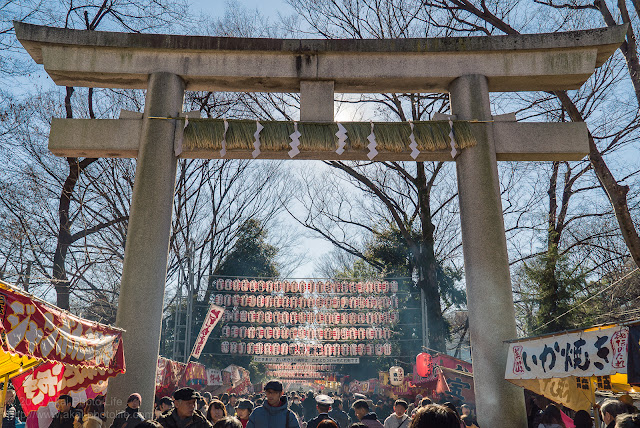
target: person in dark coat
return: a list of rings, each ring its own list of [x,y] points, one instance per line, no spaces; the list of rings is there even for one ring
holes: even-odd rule
[[[318,424],[325,419],[329,419],[335,421],[328,414],[331,407],[334,401],[330,396],[321,394],[315,397],[316,404],[318,415],[312,419],[307,423],[307,428],[317,428]]]
[[[132,393],[127,400],[127,406],[124,411],[121,412],[116,415],[111,425],[111,428],[136,428],[137,425],[145,420],[144,416],[138,411],[141,403],[141,395],[137,393]]]
[[[307,422],[317,416],[316,402],[315,401],[313,392],[309,391],[306,396],[302,404],[304,409],[304,420]]]
[[[54,416],[48,428],[73,428],[74,419],[75,415],[72,410],[73,404],[73,400],[71,396],[64,394],[59,396],[57,400],[55,405],[58,412]]]
[[[340,398],[335,398],[332,406],[332,410],[329,412],[329,416],[338,424],[339,428],[347,428],[349,425],[349,416],[343,410],[342,404],[344,404]]]
[[[196,410],[196,402],[200,397],[196,391],[189,387],[176,390],[174,394],[174,408],[159,417],[157,421],[165,428],[212,428],[212,426],[206,418],[200,411]]]

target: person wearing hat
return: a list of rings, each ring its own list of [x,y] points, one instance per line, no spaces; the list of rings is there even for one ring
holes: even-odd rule
[[[266,383],[264,389],[266,398],[262,405],[255,408],[249,417],[246,428],[300,428],[296,415],[288,408],[287,397],[283,395],[283,384],[275,379]]]
[[[124,411],[121,412],[116,415],[111,425],[111,428],[134,428],[141,422],[145,420],[142,414],[138,410],[141,403],[141,395],[137,393],[132,393],[127,400],[127,406]]]
[[[194,389],[187,387],[176,390],[173,395],[174,401],[174,407],[166,413],[161,415],[157,421],[165,428],[211,428],[212,426],[202,413],[196,409],[196,403],[200,396]]]
[[[237,403],[235,409],[236,416],[241,423],[243,428],[246,428],[250,415],[254,407],[252,402],[248,400],[244,399],[240,399]]]
[[[317,426],[322,420],[329,419],[337,423],[334,419],[329,416],[329,412],[334,400],[327,395],[321,394],[315,397],[317,411],[318,415],[310,420],[307,424],[307,428],[316,428]]]

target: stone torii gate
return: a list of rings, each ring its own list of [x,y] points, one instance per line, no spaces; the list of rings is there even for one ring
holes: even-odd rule
[[[174,142],[182,140],[184,121],[155,119],[181,116],[185,90],[300,92],[301,121],[334,122],[334,93],[449,92],[452,112],[458,119],[475,122],[470,125],[477,144],[462,150],[456,160],[476,399],[480,425],[486,427],[526,427],[523,391],[504,380],[507,348],[503,341],[517,337],[497,168],[497,160],[581,160],[588,152],[587,129],[584,123],[517,123],[514,118],[493,117],[488,96],[491,91],[545,91],[578,89],[624,40],[625,26],[566,33],[460,38],[381,40],[305,40],[252,39],[94,32],[45,27],[15,22],[18,40],[58,85],[147,89],[144,114],[112,120],[54,119],[51,131],[49,149],[58,156],[137,157],[137,162],[116,326],[125,329],[127,373],[110,381],[108,409],[117,410],[114,398],[124,400],[132,391],[143,394],[143,412],[151,414],[160,332],[177,158],[218,157],[217,152],[185,148],[176,152]],[[364,151],[351,151],[339,156],[325,152],[300,153],[299,159],[366,159]],[[452,160],[448,150],[421,153],[417,160]],[[407,153],[381,153],[374,160],[412,160]],[[248,158],[248,151],[229,151],[226,158]],[[287,151],[266,153],[262,157],[288,159]]]

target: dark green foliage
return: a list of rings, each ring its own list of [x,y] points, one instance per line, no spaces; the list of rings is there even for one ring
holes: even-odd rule
[[[527,299],[530,306],[534,308],[532,315],[527,321],[526,329],[529,334],[540,334],[561,331],[590,325],[591,319],[586,312],[587,308],[572,311],[562,317],[570,308],[580,303],[584,296],[583,292],[587,289],[586,274],[581,268],[566,257],[559,254],[556,248],[553,248],[546,253],[540,256],[530,263],[525,264],[523,268],[525,280],[530,291],[529,297]]]
[[[275,259],[278,249],[266,242],[267,233],[261,226],[259,221],[254,219],[250,219],[240,228],[237,240],[232,251],[225,258],[215,273],[216,275],[225,276],[268,277],[277,277],[279,273]]]

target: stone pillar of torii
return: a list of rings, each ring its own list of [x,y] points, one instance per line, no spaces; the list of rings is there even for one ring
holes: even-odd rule
[[[456,161],[477,412],[481,427],[527,427],[522,389],[504,380],[507,346],[504,341],[517,337],[497,166],[499,160],[547,161],[554,160],[579,160],[588,154],[587,126],[583,123],[517,123],[514,116],[491,116],[489,92],[570,90],[579,88],[620,46],[626,30],[625,26],[565,33],[434,39],[365,40],[293,40],[230,38],[81,31],[14,23],[18,40],[58,85],[147,89],[144,113],[123,115],[116,120],[57,119],[52,122],[49,149],[58,156],[135,157],[137,161],[116,325],[127,330],[124,335],[127,373],[110,380],[107,409],[120,410],[130,393],[141,392],[143,413],[152,415],[177,158],[218,158],[217,151],[175,150],[175,144],[182,139],[184,120],[156,118],[180,118],[185,90],[261,92],[300,92],[301,121],[334,121],[334,93],[406,93],[449,92],[454,118],[472,122],[477,145],[464,149],[454,160],[447,151],[421,152],[418,161],[451,159]],[[326,152],[306,153],[304,159],[326,159]],[[287,152],[269,154],[271,158],[289,159]],[[249,154],[228,152],[227,157],[248,158]],[[346,151],[339,159],[363,159]],[[375,160],[389,159],[382,151]]]

